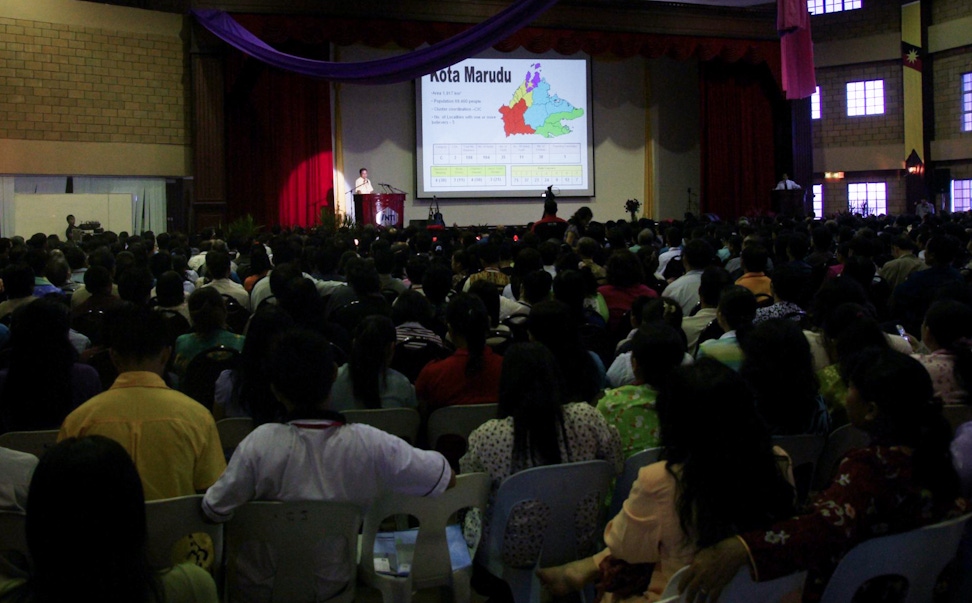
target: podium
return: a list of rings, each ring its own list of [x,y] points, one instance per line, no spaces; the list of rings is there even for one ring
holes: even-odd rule
[[[783,190],[771,190],[771,203],[773,212],[784,217],[797,218],[802,218],[807,214],[804,199],[806,189],[783,189]]]
[[[374,225],[386,228],[391,227],[402,228],[404,221],[404,208],[406,193],[370,193],[353,195],[356,221],[359,226]]]

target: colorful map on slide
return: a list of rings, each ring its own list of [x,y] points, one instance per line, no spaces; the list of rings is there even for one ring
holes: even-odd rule
[[[579,118],[584,115],[584,110],[573,106],[570,102],[550,93],[550,85],[541,75],[541,63],[534,63],[528,71],[523,81],[514,93],[509,103],[499,108],[504,124],[504,130],[507,137],[514,135],[540,135],[546,138],[551,138],[568,134],[573,130],[563,122]]]

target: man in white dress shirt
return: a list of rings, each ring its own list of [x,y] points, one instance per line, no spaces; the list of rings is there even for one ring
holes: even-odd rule
[[[776,185],[775,190],[800,190],[802,187],[794,181],[789,179],[788,173],[783,173],[782,176],[781,181]]]
[[[362,167],[359,171],[359,177],[356,179],[353,194],[371,194],[374,190],[368,175],[368,170]]]

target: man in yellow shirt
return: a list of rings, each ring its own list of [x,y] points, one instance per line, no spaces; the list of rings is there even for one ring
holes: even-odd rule
[[[171,352],[164,324],[158,312],[135,311],[117,317],[113,325],[111,356],[120,374],[110,389],[92,398],[72,412],[64,421],[57,439],[98,434],[116,440],[130,453],[143,483],[146,501],[194,494],[205,490],[217,480],[227,466],[213,417],[200,403],[166,386],[162,377]]]

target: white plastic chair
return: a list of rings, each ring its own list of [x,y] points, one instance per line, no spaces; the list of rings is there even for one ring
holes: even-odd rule
[[[475,405],[458,405],[439,408],[430,414],[428,420],[428,440],[430,448],[435,449],[439,439],[446,435],[458,435],[467,441],[471,432],[484,423],[497,417],[498,404],[479,404]]]
[[[621,511],[623,503],[630,494],[632,486],[637,479],[640,469],[659,460],[661,447],[647,449],[630,456],[625,460],[622,472],[616,481],[608,516],[608,519],[614,518]]]
[[[827,442],[827,436],[819,435],[806,434],[798,435],[776,436],[772,438],[773,445],[780,447],[790,456],[798,494],[801,501],[805,499],[813,483],[817,466]]]
[[[361,521],[361,510],[353,504],[325,501],[293,502],[272,502],[256,501],[245,504],[236,510],[232,519],[225,525],[226,593],[230,602],[241,601],[240,551],[251,551],[266,544],[272,552],[272,582],[271,600],[275,603],[296,603],[318,601],[316,573],[319,569],[317,552],[325,548],[334,554],[333,563],[341,565],[349,581],[339,593],[327,600],[332,603],[352,603],[355,595],[357,559],[357,536]]]
[[[899,534],[870,539],[856,546],[844,556],[828,583],[820,603],[843,603],[852,600],[859,587],[870,579],[880,576],[902,576],[907,580],[908,586],[903,603],[928,603],[932,601],[936,582],[943,569],[955,556],[966,525],[972,514],[967,514],[961,517]]]
[[[40,458],[46,451],[57,443],[58,430],[40,430],[38,431],[18,431],[8,432],[0,435],[0,447],[3,447],[32,454]]]
[[[202,559],[200,565],[212,568],[217,585],[221,585],[223,554],[224,526],[206,521],[201,509],[203,495],[188,495],[180,497],[146,502],[147,542],[147,550],[150,566],[157,570],[168,568],[187,559],[173,559],[173,548],[176,543],[192,534],[206,533],[212,541],[213,551],[203,546],[195,554],[208,554],[212,552],[214,556],[210,563]]]
[[[231,418],[226,418],[216,422],[216,426],[220,439],[221,445],[227,457],[231,456],[233,452],[242,440],[254,430],[254,423],[252,418],[246,417],[235,417]]]
[[[482,543],[476,557],[492,574],[505,580],[511,588],[515,603],[539,603],[540,584],[534,573],[537,567],[549,567],[580,559],[595,552],[600,540],[599,526],[603,525],[600,517],[595,517],[595,525],[577,526],[577,510],[593,501],[603,515],[603,502],[609,490],[615,470],[609,462],[601,460],[538,467],[525,470],[508,477],[501,483],[492,507],[488,541]],[[505,562],[503,555],[504,536],[514,508],[518,504],[527,501],[540,501],[551,511],[542,529],[542,541],[538,558],[528,567],[512,567]]]
[[[417,410],[409,408],[392,408],[388,409],[363,409],[341,411],[349,423],[359,423],[371,426],[401,438],[414,445],[417,441],[421,418]]]
[[[454,603],[468,603],[471,599],[470,582],[472,567],[453,568],[445,530],[451,517],[459,510],[472,507],[485,511],[491,483],[489,476],[484,473],[458,475],[455,487],[436,497],[413,497],[390,493],[377,500],[365,516],[360,556],[359,571],[364,583],[379,590],[385,603],[409,603],[415,590],[444,585],[452,590]],[[420,522],[410,570],[407,576],[395,576],[377,572],[374,563],[374,543],[383,520],[394,514],[406,514],[415,517]]]
[[[872,439],[869,434],[851,425],[845,425],[830,433],[823,450],[818,461],[813,483],[812,490],[821,491],[828,487],[836,474],[839,464],[850,450],[867,447]]]
[[[794,592],[801,592],[808,572],[800,572],[769,581],[763,582],[753,582],[749,567],[743,567],[723,591],[719,598],[720,603],[774,603],[780,601],[787,595]],[[659,603],[686,603],[686,599],[678,593],[678,584],[684,573],[689,569],[686,565],[671,576],[665,590],[662,594]]]

